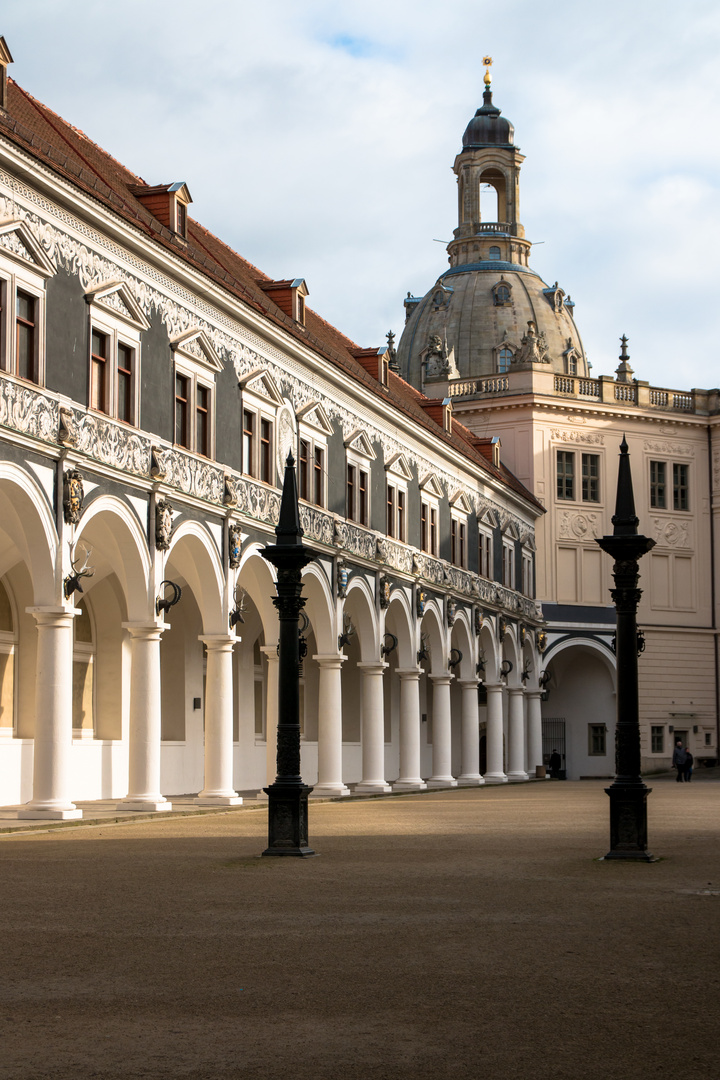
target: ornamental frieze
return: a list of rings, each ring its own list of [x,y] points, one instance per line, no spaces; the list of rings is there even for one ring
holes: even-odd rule
[[[688,523],[682,520],[678,521],[674,520],[666,521],[657,517],[652,519],[653,523],[652,536],[657,546],[676,548],[690,548],[690,543]]]
[[[558,534],[560,539],[583,540],[591,540],[602,535],[602,528],[599,520],[600,515],[596,513],[565,511],[560,512],[558,522]]]
[[[305,537],[332,547],[334,539],[334,520],[332,516],[314,507],[300,505],[300,519]]]
[[[173,339],[190,329],[202,329],[223,362],[231,364],[239,379],[259,367],[265,368],[291,400],[296,411],[317,398],[317,387],[308,383],[300,362],[286,356],[245,329],[240,329],[234,320],[135,255],[124,249],[27,186],[0,171],[0,182],[12,189],[12,197],[0,197],[0,213],[26,221],[50,261],[77,276],[85,292],[107,281],[123,281],[147,318],[157,314]],[[346,439],[361,421],[371,438],[382,445],[386,460],[401,452],[423,472],[433,471],[447,491],[456,484],[456,478],[386,432],[376,428],[371,416],[362,416],[342,402],[328,398],[324,400],[330,418],[340,422]],[[23,199],[64,226],[64,231],[22,206]],[[138,468],[139,445],[133,449],[129,471],[147,474],[149,466]],[[476,509],[480,506],[480,496],[468,487],[465,492]],[[187,470],[178,485],[182,491],[191,480]],[[521,529],[527,530],[527,524],[505,513]],[[483,499],[482,505],[502,510],[491,500]],[[106,461],[99,453],[92,453],[100,460]],[[595,436],[595,441],[602,442],[602,436]],[[143,460],[147,451],[146,445],[142,451]],[[113,456],[121,448],[113,448]],[[195,471],[193,483],[198,479]]]
[[[60,407],[57,440],[63,445],[71,447],[104,464],[122,471],[145,476],[149,475],[151,445],[149,439],[101,417],[74,409]]]
[[[579,430],[567,430],[555,428],[551,430],[551,438],[558,441],[596,445],[604,445],[604,435],[600,433],[596,433]]]
[[[695,457],[695,452],[694,446],[682,443],[674,443],[667,441],[645,440],[644,445],[645,450],[655,453],[672,456],[678,456]]]
[[[334,543],[339,547],[366,560],[374,560],[376,555],[376,535],[370,531],[349,523],[336,520],[334,528]]]
[[[377,556],[379,560],[392,567],[402,572],[409,574],[413,573],[413,554],[412,550],[401,544],[397,543],[390,539],[383,538],[377,540]]]
[[[240,512],[257,520],[265,522],[274,526],[279,521],[280,499],[280,492],[246,478],[238,478],[232,479],[221,474],[222,479],[221,498],[226,486],[232,489],[234,504]]]
[[[55,441],[59,420],[58,403],[38,392],[19,385],[0,376],[0,424],[22,433],[49,442]]]

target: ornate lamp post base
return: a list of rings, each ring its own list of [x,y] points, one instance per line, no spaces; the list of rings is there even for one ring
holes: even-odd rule
[[[636,860],[648,862],[658,861],[647,851],[647,798],[652,790],[645,785],[623,785],[617,782],[612,786],[605,789],[610,799],[610,836],[611,848],[604,860]]]
[[[268,794],[268,847],[262,852],[262,856],[312,856],[317,853],[309,847],[308,832],[308,797],[313,788],[307,785],[287,784],[277,781],[263,790]]]

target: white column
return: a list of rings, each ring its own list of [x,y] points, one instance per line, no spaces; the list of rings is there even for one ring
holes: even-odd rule
[[[402,791],[425,790],[428,785],[422,780],[420,762],[420,732],[421,728],[419,682],[421,668],[403,670],[398,669],[396,673],[400,680],[400,714],[399,779],[392,784],[393,790]]]
[[[535,776],[537,765],[543,765],[542,740],[541,699],[542,691],[526,691],[527,711],[527,737],[528,759],[528,772],[531,777]]]
[[[158,812],[171,810],[173,805],[160,794],[161,704],[160,640],[165,627],[154,624],[140,625],[126,623],[122,625],[131,633],[131,667],[129,723],[129,789],[126,798],[118,804],[117,809]]]
[[[28,608],[36,621],[38,631],[35,700],[35,725],[33,771],[33,798],[17,815],[23,819],[77,819],[82,817],[82,811],[73,804],[69,797],[69,759],[72,743],[72,686],[73,613],[61,608],[55,609]]]
[[[487,708],[486,741],[487,771],[484,778],[487,784],[495,784],[506,783],[508,779],[504,772],[503,749],[503,707],[502,703],[503,685],[487,685]]]
[[[509,743],[508,760],[508,781],[515,782],[527,781],[528,777],[524,767],[525,759],[525,733],[523,696],[524,692],[521,687],[509,687],[508,692],[509,697],[508,714],[508,739]]]
[[[485,783],[479,771],[479,724],[477,679],[460,681],[462,697],[461,732],[461,774],[458,778],[458,784],[462,786],[478,786]]]
[[[362,710],[361,727],[362,749],[362,779],[355,789],[359,793],[386,793],[392,790],[385,780],[383,672],[388,665],[384,662],[360,662],[356,665],[362,673]]]
[[[457,781],[451,774],[451,749],[452,745],[451,730],[450,684],[454,676],[448,675],[429,676],[433,681],[432,744],[432,767],[433,773],[427,783],[429,788],[457,786]]]
[[[229,635],[210,635],[199,637],[206,647],[204,768],[204,788],[194,800],[196,804],[206,806],[229,806],[242,804],[242,800],[233,789],[233,648],[237,638]]]
[[[265,719],[266,741],[266,783],[268,787],[275,782],[277,772],[277,736],[278,714],[278,680],[279,660],[277,643],[260,647],[267,660],[266,713]],[[263,799],[267,799],[267,794],[262,790],[258,796]]]
[[[312,792],[312,796],[346,796],[350,794],[349,788],[342,782],[342,698],[341,668],[347,657],[341,654],[317,655],[313,657],[319,666],[318,711],[318,780]]]

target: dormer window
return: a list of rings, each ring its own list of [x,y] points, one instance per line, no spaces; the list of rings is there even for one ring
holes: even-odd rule
[[[159,222],[183,238],[187,239],[187,207],[192,201],[189,190],[184,182],[176,182],[171,184],[153,186],[143,185],[129,185],[128,189],[146,208]]]
[[[387,347],[383,348],[375,348],[352,350],[352,354],[365,370],[383,386],[388,386],[389,360],[389,356]]]
[[[4,37],[0,37],[0,108],[7,109],[7,68],[8,64],[12,63],[13,59],[5,41]]]
[[[310,294],[304,279],[289,279],[276,281],[265,279],[258,279],[257,284],[287,316],[302,326],[305,325],[306,308],[305,298]]]
[[[511,367],[513,356],[512,351],[506,346],[499,349],[497,355],[497,371],[500,373],[507,373]]]

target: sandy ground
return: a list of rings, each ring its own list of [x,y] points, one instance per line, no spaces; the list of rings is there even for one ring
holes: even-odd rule
[[[601,782],[555,782],[312,805],[309,836],[320,857],[305,860],[258,858],[266,838],[266,810],[242,810],[213,815],[9,834],[0,838],[1,883],[0,1078],[14,1080],[297,1078],[540,1078],[719,1078],[720,779],[701,778],[690,786],[655,779],[649,802],[651,851],[662,859],[650,865],[598,861],[608,844],[608,801]]]

